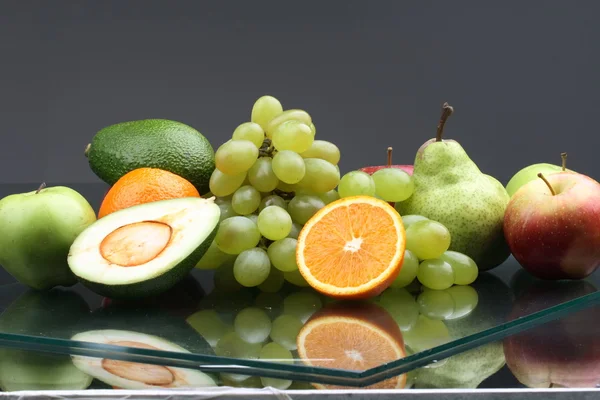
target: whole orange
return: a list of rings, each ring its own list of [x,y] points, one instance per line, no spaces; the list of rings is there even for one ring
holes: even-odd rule
[[[176,198],[191,197],[201,197],[196,188],[187,180],[178,175],[161,169],[151,168],[140,168],[131,171],[120,178],[110,189],[103,200],[98,215],[98,219],[116,211],[136,205],[157,201]]]

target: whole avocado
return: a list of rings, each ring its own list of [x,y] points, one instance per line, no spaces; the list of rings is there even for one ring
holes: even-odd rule
[[[215,167],[215,152],[209,141],[197,130],[180,122],[163,119],[146,119],[123,122],[107,126],[96,133],[92,141],[86,148],[85,152],[91,169],[97,176],[109,185],[113,185],[124,175],[132,170],[145,167],[158,168],[172,172],[188,180],[203,194],[209,192],[209,179]]]

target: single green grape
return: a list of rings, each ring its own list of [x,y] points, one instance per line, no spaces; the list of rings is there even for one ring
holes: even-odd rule
[[[227,200],[227,201],[220,202],[218,205],[221,211],[220,218],[220,222],[228,218],[239,215],[240,214],[237,214],[233,208],[231,200]]]
[[[313,121],[309,126],[310,126],[312,134],[313,134],[313,137],[317,136],[316,135],[316,127]]]
[[[375,196],[376,189],[374,180],[370,175],[362,171],[352,171],[345,174],[340,180],[338,188],[338,192],[341,198],[360,195]]]
[[[401,217],[405,229],[406,229],[411,225],[416,222],[420,221],[429,220],[429,219],[423,216],[419,215],[414,215],[410,214],[412,215],[405,215]]]
[[[326,204],[328,204],[341,198],[337,190],[334,189],[327,192],[316,195]]]
[[[284,239],[278,240],[269,245],[267,252],[270,260],[273,266],[283,272],[297,270],[298,266],[296,262],[296,251],[297,239],[285,238]]]
[[[430,289],[441,290],[446,289],[452,286],[454,281],[454,274],[450,264],[440,259],[427,259],[420,263],[417,274],[417,278],[422,285]]]
[[[411,329],[416,322],[419,315],[419,309],[413,296],[404,288],[387,288],[380,296],[378,300],[379,305],[385,309],[396,322],[403,332]]]
[[[303,225],[318,211],[326,205],[323,200],[316,196],[303,195],[299,195],[290,200],[287,210],[293,221]]]
[[[310,131],[310,125],[312,122],[312,118],[306,111],[298,109],[290,109],[285,111],[284,111],[269,121],[265,129],[265,132],[268,138],[272,139],[274,133],[278,126],[285,122],[290,121],[297,121],[308,126]],[[311,136],[315,137],[313,136],[311,130]]]
[[[273,321],[270,336],[271,340],[289,350],[297,350],[296,339],[298,334],[303,325],[302,321],[291,315],[282,314]]]
[[[238,291],[243,287],[240,284],[235,278],[233,271],[234,264],[234,260],[229,260],[216,269],[213,276],[213,281],[215,288],[225,293],[230,293]]]
[[[284,278],[282,272],[276,268],[270,268],[269,274],[266,280],[257,287],[263,292],[271,293],[275,293],[279,291],[282,287],[284,283]]]
[[[200,260],[194,268],[207,270],[211,269],[215,269],[219,268],[222,264],[228,261],[233,261],[235,255],[230,255],[221,251],[213,240],[205,253]]]
[[[296,223],[298,222],[293,222],[292,225],[290,232],[287,237],[297,239],[301,230],[303,226],[303,225]]]
[[[401,202],[411,197],[414,192],[414,181],[411,175],[401,169],[393,168],[384,168],[375,172],[372,176],[372,178],[375,184],[376,194],[379,198],[389,202]]]
[[[271,267],[271,263],[269,257],[264,249],[257,247],[240,252],[235,261],[233,270],[235,279],[244,287],[254,287],[259,285],[265,281],[268,278]]]
[[[477,291],[472,286],[466,285],[457,285],[446,289],[453,299],[455,305],[453,314],[446,319],[457,319],[462,318],[470,314],[477,306],[479,297]]]
[[[280,180],[278,185],[277,188],[279,190],[283,192],[291,193],[295,192],[297,188],[297,184],[288,184]]]
[[[239,188],[233,195],[231,203],[233,209],[237,214],[242,215],[247,215],[252,213],[256,211],[259,206],[261,201],[261,197],[259,191],[252,186],[248,185]]]
[[[297,185],[316,194],[325,193],[335,189],[340,181],[340,173],[338,167],[324,160],[316,158],[306,158],[304,161],[306,170],[303,178]]]
[[[256,123],[252,122],[245,122],[236,127],[232,135],[232,140],[246,140],[251,141],[258,149],[262,146],[265,136],[264,131],[260,125]]]
[[[405,249],[404,255],[404,259],[399,273],[395,280],[392,282],[391,287],[400,288],[406,287],[413,282],[416,278],[419,265],[419,261],[417,257],[409,249]]]
[[[314,140],[310,148],[300,154],[304,158],[317,158],[325,160],[329,162],[334,165],[338,164],[341,156],[339,148],[334,144],[328,141],[320,140]]]
[[[314,140],[309,126],[297,120],[288,120],[277,126],[273,132],[272,137],[272,144],[278,151],[289,150],[298,153],[303,152],[309,148]]]
[[[240,311],[236,316],[234,320],[234,328],[239,337],[248,343],[263,343],[269,336],[271,329],[271,321],[268,315],[262,309],[255,307],[249,307]]]
[[[477,279],[479,270],[477,265],[473,259],[462,253],[448,250],[442,254],[439,258],[447,262],[451,265],[454,272],[454,277],[455,279],[454,284],[461,285],[468,285],[472,283]]]
[[[433,259],[439,258],[449,248],[451,241],[451,236],[449,230],[442,224],[436,221],[429,220],[413,222],[406,230],[406,248],[412,251],[420,260]]]
[[[275,342],[270,342],[263,346],[260,352],[259,359],[272,362],[292,364],[293,362],[293,358],[292,354],[289,350]],[[261,383],[266,387],[272,387],[280,390],[284,390],[290,387],[292,383],[292,380],[267,377],[261,377]]]
[[[252,108],[251,115],[251,121],[258,124],[265,131],[270,121],[281,114],[283,111],[283,107],[279,100],[273,96],[265,95],[256,100]]]
[[[302,275],[298,269],[291,271],[285,271],[283,274],[286,281],[296,286],[301,287],[307,287],[311,286],[309,284]]]
[[[429,318],[442,320],[448,318],[454,313],[455,305],[453,298],[446,290],[439,290],[425,289],[417,298],[417,302],[421,314],[426,316]]]
[[[298,292],[293,292],[286,297],[283,302],[283,314],[292,315],[296,317],[304,323],[308,320],[310,316],[323,307],[322,301],[315,291],[300,291]]]
[[[260,212],[257,222],[258,229],[264,237],[270,240],[276,241],[287,237],[291,230],[292,226],[292,218],[286,210],[280,207],[274,206],[268,206]]]
[[[273,165],[272,163],[273,170],[278,179],[289,184],[299,183],[304,176],[306,171],[304,160],[298,153],[290,150],[282,150],[277,152],[273,159]]]
[[[262,157],[258,159],[248,172],[248,179],[251,185],[261,192],[271,192],[277,187],[279,180],[275,174],[272,167],[272,158],[268,157]]]
[[[221,222],[214,240],[220,250],[228,254],[232,254],[236,255],[245,250],[251,249],[257,246],[260,240],[261,235],[255,223],[251,220],[242,216],[233,216]]]
[[[285,209],[283,210],[287,210],[287,202],[281,197],[277,195],[269,195],[265,197],[264,196],[259,206],[259,211],[261,211],[265,208],[269,206],[275,206]]]
[[[249,170],[256,161],[258,156],[258,148],[251,141],[245,140],[230,140],[219,147],[215,153],[215,167],[225,174],[230,175],[238,175]]]
[[[209,186],[211,191],[215,196],[222,197],[228,196],[235,192],[242,184],[246,178],[247,174],[245,171],[236,175],[227,175],[215,168],[212,173],[209,182]]]

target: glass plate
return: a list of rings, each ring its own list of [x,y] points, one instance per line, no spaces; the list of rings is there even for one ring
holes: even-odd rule
[[[275,294],[231,285],[231,271],[222,266],[217,272],[197,270],[167,293],[144,302],[116,302],[98,296],[79,285],[42,292],[29,290],[6,274],[1,276],[0,307],[5,308],[0,318],[0,347],[70,355],[78,368],[98,379],[112,382],[115,387],[138,380],[152,382],[154,388],[183,382],[187,386],[203,386],[207,382],[198,377],[209,376],[216,384],[233,386],[252,377],[275,378],[269,386],[285,385],[288,381],[309,382],[318,387],[358,387],[403,388],[410,384],[410,372],[418,368],[439,368],[451,356],[469,351],[485,352],[506,337],[599,304],[598,273],[584,281],[548,283],[532,279],[511,257],[502,266],[481,275],[473,285],[428,293],[417,285],[402,289],[389,289],[376,298],[359,302],[336,302],[308,288],[287,284]],[[151,365],[196,370],[196,380],[178,379]],[[107,187],[101,185],[70,185],[89,199],[100,199]],[[1,192],[14,193],[28,190],[21,187],[4,187]]]

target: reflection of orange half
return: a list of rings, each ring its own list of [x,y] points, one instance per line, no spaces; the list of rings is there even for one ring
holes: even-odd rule
[[[358,371],[363,371],[402,358],[406,356],[403,338],[399,327],[388,313],[377,305],[370,303],[357,303],[355,304],[330,304],[313,315],[302,328],[297,338],[298,354],[304,363],[311,366]],[[393,389],[404,388],[406,383],[406,375],[403,374],[366,387],[370,389]],[[328,389],[347,388],[342,386],[331,385],[313,384],[317,389]]]

